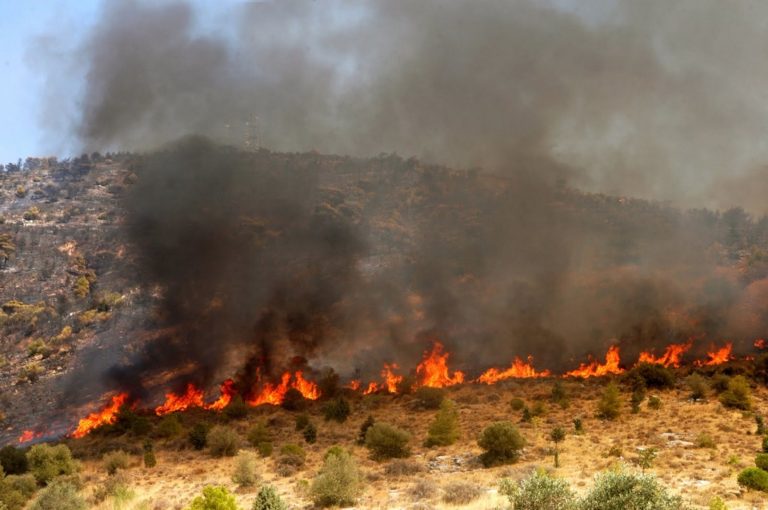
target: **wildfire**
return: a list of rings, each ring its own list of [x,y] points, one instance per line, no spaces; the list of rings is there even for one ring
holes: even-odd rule
[[[676,368],[680,367],[682,356],[692,347],[692,342],[688,342],[683,344],[672,344],[667,346],[664,353],[660,356],[656,357],[649,352],[641,352],[638,361],[640,363],[645,363],[660,364],[666,367],[672,367]]]
[[[207,406],[205,408],[216,411],[222,411],[230,402],[235,393],[234,382],[232,379],[226,379],[220,386],[220,397],[215,401]]]
[[[248,404],[254,406],[265,404],[279,405],[282,403],[286,393],[291,388],[298,390],[306,399],[315,400],[319,398],[320,392],[316,384],[303,378],[302,371],[296,371],[293,375],[289,372],[286,372],[282,375],[280,384],[265,383],[259,393],[247,400]]]
[[[24,430],[18,439],[18,443],[25,443],[34,439],[42,437],[43,433],[41,432],[36,433],[30,430]]]
[[[155,409],[155,413],[160,416],[179,411],[183,411],[191,407],[205,407],[203,390],[199,389],[192,383],[188,383],[184,394],[178,395],[172,392],[167,393],[165,403]]]
[[[476,381],[487,384],[493,384],[499,381],[514,378],[536,378],[547,377],[551,375],[550,370],[545,370],[537,372],[533,366],[533,357],[529,355],[526,362],[516,356],[511,366],[503,371],[496,368],[491,368],[485,371]]]
[[[379,387],[377,383],[375,382],[370,382],[366,389],[364,390],[363,394],[366,395],[372,394],[378,391],[379,391]]]
[[[766,349],[768,346],[768,342],[764,339],[761,338],[754,341],[754,347],[758,349]]]
[[[92,413],[85,418],[81,419],[71,436],[75,438],[82,438],[93,430],[103,425],[116,423],[117,418],[117,414],[122,406],[128,401],[128,393],[120,393],[113,396],[109,404],[100,411]]]
[[[357,379],[353,379],[355,380],[352,380],[344,386],[344,387],[353,391],[357,391],[360,389],[361,385],[361,381]]]
[[[698,361],[694,364],[698,366],[708,366],[719,365],[727,362],[732,359],[732,342],[728,342],[726,345],[711,352],[707,352],[708,360],[704,361]]]
[[[619,348],[616,346],[611,346],[607,351],[604,364],[601,364],[594,360],[590,363],[586,364],[582,363],[578,368],[565,374],[564,377],[580,377],[585,378],[603,376],[610,374],[621,374],[624,370],[619,367],[620,361]]]
[[[397,393],[398,385],[403,381],[404,377],[395,373],[394,370],[400,369],[396,363],[388,364],[385,363],[381,373],[382,381],[381,385],[375,382],[370,382],[363,392],[364,395],[368,395],[380,391],[386,391],[389,393]]]
[[[464,382],[464,373],[460,371],[455,371],[451,377],[446,360],[450,357],[450,353],[443,353],[443,345],[439,342],[435,342],[430,353],[425,353],[422,362],[417,365],[416,372],[420,378],[420,384],[429,387],[445,387],[459,384]]]

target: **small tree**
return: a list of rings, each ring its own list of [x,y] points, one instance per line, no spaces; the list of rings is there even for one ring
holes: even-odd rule
[[[558,379],[554,384],[551,393],[551,401],[559,405],[562,409],[568,407],[569,401],[568,395],[565,388],[564,383]]]
[[[535,470],[529,477],[516,484],[508,480],[502,480],[499,492],[509,498],[513,510],[575,510],[575,497],[566,480],[551,477],[543,470]]]
[[[555,443],[554,452],[554,460],[555,468],[559,468],[559,453],[558,444],[564,440],[566,436],[565,430],[560,427],[555,427],[550,433],[550,439]]]
[[[657,450],[652,447],[647,447],[639,451],[637,460],[637,464],[640,466],[643,473],[652,466],[655,459],[657,455]]]
[[[596,476],[594,486],[580,502],[579,510],[617,510],[640,509],[667,510],[683,510],[684,506],[680,497],[669,494],[668,490],[652,475],[636,474],[622,468],[617,470],[604,472]]]
[[[644,386],[637,386],[633,391],[630,402],[631,404],[631,409],[633,414],[639,413],[640,409],[640,405],[645,399],[646,395],[646,391]]]
[[[363,481],[354,460],[346,450],[339,449],[325,456],[324,463],[317,477],[313,480],[310,492],[313,502],[319,507],[338,506],[348,506],[353,504],[362,491]]]
[[[371,456],[376,460],[385,460],[391,458],[404,458],[410,456],[410,450],[407,445],[411,438],[410,434],[391,425],[384,423],[376,423],[367,429],[366,436],[365,445],[371,453]]]
[[[458,417],[458,411],[454,402],[449,399],[443,399],[435,419],[430,425],[428,431],[428,436],[425,442],[425,447],[442,446],[447,446],[452,444],[459,438]]]
[[[607,420],[614,420],[620,415],[620,395],[618,387],[615,383],[611,382],[606,387],[598,403],[598,411],[597,416],[602,419]]]
[[[314,424],[310,422],[303,430],[302,434],[305,440],[308,444],[312,444],[316,442],[317,438],[317,430]]]
[[[39,484],[47,484],[59,475],[69,475],[76,472],[77,466],[72,457],[71,452],[67,446],[62,444],[54,446],[46,444],[39,444],[32,447],[27,453],[28,464],[30,470]]]
[[[264,485],[260,490],[252,507],[252,510],[287,510],[287,506],[282,500],[272,486]]]
[[[728,389],[720,394],[720,401],[724,407],[746,410],[750,410],[752,406],[751,399],[751,391],[747,380],[743,376],[739,375],[732,378],[728,383]]]
[[[188,508],[188,510],[239,510],[235,499],[225,487],[207,486],[202,490],[202,496],[196,497]]]
[[[584,432],[583,423],[581,418],[575,418],[573,421],[574,429],[574,433],[577,434],[581,434]]]
[[[143,446],[143,459],[145,467],[150,468],[155,467],[157,463],[154,451],[153,445],[150,441],[146,441]]]
[[[768,492],[768,472],[765,471],[757,467],[750,467],[741,471],[737,477],[737,481],[739,485],[764,492]]]
[[[478,445],[486,451],[481,457],[481,460],[486,467],[514,462],[519,458],[520,450],[525,446],[525,441],[516,428],[511,422],[506,421],[502,422],[497,422],[485,428],[478,440]]]
[[[256,472],[256,464],[252,454],[245,452],[240,452],[236,459],[234,472],[231,479],[240,487],[252,487],[260,480]]]

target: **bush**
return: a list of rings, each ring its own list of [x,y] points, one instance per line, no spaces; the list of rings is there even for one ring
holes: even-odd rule
[[[768,453],[768,435],[764,435],[762,439],[762,450],[763,452]]]
[[[287,506],[278,495],[272,486],[266,485],[260,489],[252,507],[252,510],[287,510]]]
[[[161,438],[172,438],[180,435],[183,429],[178,417],[174,414],[171,414],[163,417],[155,428],[154,435]]]
[[[719,497],[715,497],[710,500],[709,505],[709,507],[708,505],[709,510],[729,510],[727,506],[723,500]]]
[[[768,492],[768,472],[757,467],[749,467],[740,472],[737,478],[738,484],[745,487],[765,492]]]
[[[266,424],[262,422],[258,422],[252,427],[251,427],[247,433],[247,439],[250,444],[255,447],[262,443],[269,442],[273,441],[272,435],[270,430]]]
[[[316,442],[317,436],[317,430],[314,424],[309,423],[304,429],[302,434],[305,440],[308,444],[312,444]]]
[[[286,444],[280,448],[280,457],[277,462],[281,465],[287,465],[299,468],[304,466],[306,459],[306,453],[303,448],[295,444]]]
[[[661,399],[657,396],[653,396],[649,397],[648,402],[648,404],[647,404],[650,409],[657,410],[661,408],[662,407],[662,403]]]
[[[499,492],[507,497],[512,505],[512,510],[571,510],[575,508],[575,498],[566,480],[551,477],[543,470],[537,470],[527,478],[519,482],[516,486],[508,480],[503,480]]]
[[[630,401],[631,405],[632,413],[639,413],[640,409],[640,404],[645,400],[646,396],[646,391],[644,386],[638,386],[633,390]]]
[[[411,437],[408,433],[395,427],[385,423],[375,423],[366,432],[365,446],[369,449],[372,457],[376,460],[383,460],[391,458],[404,458],[410,456],[410,451],[407,445]]]
[[[230,456],[234,456],[240,448],[240,438],[236,431],[229,427],[223,426],[214,426],[209,432],[207,436],[207,444],[212,455],[217,457]]]
[[[574,433],[576,434],[580,434],[584,432],[583,423],[581,418],[575,418],[573,421],[574,429]]]
[[[397,459],[388,463],[385,467],[384,472],[386,476],[396,478],[411,477],[426,470],[423,465],[419,463],[407,460]]]
[[[606,387],[598,403],[598,409],[597,416],[602,419],[607,420],[614,420],[620,415],[620,397],[619,390],[615,383],[611,382]]]
[[[232,479],[239,487],[252,487],[259,481],[259,477],[256,472],[256,461],[251,453],[239,453],[236,459],[235,468]]]
[[[456,505],[466,505],[477,499],[483,492],[479,486],[473,483],[463,482],[451,482],[443,488],[443,492],[442,501],[449,504]]]
[[[339,388],[339,376],[332,368],[324,369],[317,380],[318,389],[320,390],[320,394],[325,398],[332,398],[337,395]]]
[[[307,402],[301,392],[294,388],[291,388],[286,391],[281,405],[285,409],[291,411],[300,411],[306,409]]]
[[[4,446],[0,451],[0,466],[7,475],[21,474],[28,472],[28,463],[27,458],[23,450],[12,446]]]
[[[231,495],[227,489],[223,487],[208,486],[203,489],[202,494],[194,499],[187,510],[239,510],[235,498]]]
[[[525,403],[522,399],[518,398],[513,398],[510,402],[510,407],[515,411],[521,411],[524,407],[525,409]]]
[[[39,495],[31,506],[31,510],[85,510],[87,507],[85,500],[79,495],[75,486],[69,483],[59,482],[55,482],[41,491]]]
[[[365,440],[368,429],[376,423],[372,415],[368,415],[366,419],[361,425],[359,431],[357,443],[363,445],[365,442]]]
[[[453,444],[459,438],[458,417],[458,411],[454,402],[448,399],[443,399],[435,419],[430,425],[428,431],[428,436],[425,442],[425,447],[442,446],[447,446]]]
[[[22,475],[9,475],[2,481],[15,490],[22,494],[25,498],[29,499],[38,489],[37,483],[33,475],[29,474]]]
[[[618,470],[601,473],[596,476],[594,486],[585,496],[579,504],[579,510],[642,510],[646,509],[661,510],[683,510],[683,506],[681,498],[671,495],[666,488],[659,483],[655,477],[651,475],[632,473],[623,468]]]
[[[727,390],[730,382],[730,377],[724,374],[720,373],[715,375],[711,378],[710,385],[711,389],[717,393],[718,395]]]
[[[249,408],[240,395],[235,395],[224,409],[223,412],[226,417],[230,420],[237,420],[245,418],[248,414]]]
[[[345,450],[341,449],[333,454],[327,455],[317,477],[313,480],[310,490],[311,498],[316,505],[321,507],[336,506],[348,506],[353,504],[364,488],[362,478],[353,458]]]
[[[497,422],[485,428],[482,432],[477,444],[486,451],[481,455],[481,461],[486,467],[514,462],[519,458],[520,450],[525,446],[525,441],[516,428],[511,422],[506,421],[504,422]]]
[[[22,510],[27,502],[29,496],[25,496],[23,492],[13,487],[6,479],[2,479],[2,473],[0,473],[0,509],[5,510]]]
[[[322,408],[325,420],[328,421],[333,420],[343,424],[351,413],[351,409],[348,401],[342,397],[338,397],[328,402]]]
[[[565,388],[564,383],[560,380],[556,380],[554,384],[552,389],[550,398],[552,402],[557,404],[564,409],[568,406],[569,402],[569,398]]]
[[[716,448],[716,444],[714,440],[710,435],[704,433],[700,433],[696,438],[695,443],[698,448]]]
[[[150,450],[145,450],[143,454],[143,458],[144,466],[148,468],[152,468],[156,466],[157,462],[155,454],[153,449],[148,449]]]
[[[296,416],[295,423],[295,431],[302,431],[310,422],[310,418],[305,412]]]
[[[765,471],[768,471],[768,453],[761,453],[756,456],[755,461],[756,466],[761,469]]]
[[[728,384],[728,389],[720,394],[720,401],[722,405],[728,408],[732,408],[744,410],[748,410],[752,408],[751,399],[751,391],[748,382],[744,377],[739,375],[731,379]]]
[[[419,387],[414,394],[416,406],[422,409],[438,409],[446,393],[444,389],[431,387]]]
[[[268,441],[266,442],[257,443],[256,448],[260,456],[264,458],[271,456],[273,451],[273,443]]]
[[[707,386],[705,378],[696,372],[687,377],[685,381],[690,393],[689,397],[694,400],[702,400],[706,398],[707,392]]]
[[[210,427],[207,423],[200,422],[195,424],[192,428],[189,433],[189,440],[191,444],[195,450],[200,450],[204,449],[207,445],[207,438]]]
[[[46,444],[39,444],[32,447],[27,453],[27,457],[29,468],[32,473],[39,484],[47,484],[52,481],[55,477],[62,475],[69,475],[77,472],[77,466],[68,447],[62,444],[54,446]]]
[[[117,450],[104,454],[103,458],[103,462],[106,470],[109,475],[113,475],[120,469],[127,469],[130,459],[128,454],[121,450]]]
[[[671,388],[674,386],[675,380],[674,374],[667,368],[660,364],[648,363],[640,363],[627,373],[626,378],[634,388],[641,382],[647,388],[656,388],[660,389]]]

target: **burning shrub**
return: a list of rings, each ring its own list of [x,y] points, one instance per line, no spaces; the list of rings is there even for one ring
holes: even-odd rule
[[[448,399],[443,399],[435,419],[430,425],[428,431],[428,436],[425,442],[425,447],[442,446],[447,446],[452,444],[459,438],[458,417],[458,411],[454,402]]]
[[[722,405],[728,408],[732,408],[744,410],[748,410],[752,408],[751,397],[751,392],[748,381],[744,377],[739,375],[731,379],[728,384],[728,389],[720,394],[720,401]]]
[[[372,415],[368,415],[366,419],[361,425],[359,432],[358,439],[358,444],[364,444],[365,442],[367,432],[369,428],[375,424],[375,421]]]
[[[371,453],[371,456],[376,460],[384,460],[392,458],[404,458],[410,456],[410,450],[407,445],[411,438],[410,434],[391,425],[384,423],[376,423],[369,427],[366,433],[365,445]]]
[[[27,457],[30,470],[39,484],[47,484],[52,481],[55,477],[62,475],[69,475],[77,472],[77,465],[73,458],[70,450],[66,445],[60,444],[55,446],[51,446],[47,444],[39,444],[32,447],[27,453]]]
[[[20,449],[9,445],[0,449],[0,466],[5,473],[9,475],[20,474],[26,473],[28,469],[28,462],[25,453]]]
[[[230,420],[237,420],[245,418],[248,414],[249,408],[240,395],[235,395],[230,402],[224,409],[224,415]]]
[[[258,422],[252,427],[251,427],[247,433],[247,439],[250,444],[255,447],[262,443],[271,442],[273,438],[270,430],[267,425],[263,422]]]
[[[506,479],[501,481],[499,492],[508,497],[513,510],[574,510],[575,502],[574,496],[567,481],[562,479],[551,477],[543,469],[537,469],[527,478],[516,484]]]
[[[282,500],[272,486],[266,485],[260,489],[252,507],[252,510],[287,510],[287,506]]]
[[[317,436],[317,430],[314,424],[310,422],[304,429],[302,434],[305,440],[308,444],[312,444],[316,442]]]
[[[194,499],[187,510],[239,510],[235,499],[225,487],[208,486],[203,489],[202,494]]]
[[[627,373],[626,378],[629,383],[632,387],[636,387],[641,382],[647,388],[656,388],[660,389],[671,388],[674,386],[675,380],[674,374],[667,368],[660,364],[643,362],[637,365]]]
[[[768,453],[760,453],[756,456],[755,461],[755,463],[757,467],[763,470],[768,471]]]
[[[106,470],[109,475],[115,475],[119,469],[127,469],[129,464],[130,458],[126,452],[121,450],[117,450],[103,455],[103,462]]]
[[[443,488],[443,492],[442,501],[452,505],[466,505],[479,498],[482,493],[482,488],[473,483],[459,481],[450,483]]]
[[[694,400],[702,400],[706,399],[707,391],[706,379],[696,372],[687,377],[685,381],[690,393],[690,398]]]
[[[606,387],[598,403],[598,409],[597,416],[602,419],[609,420],[613,420],[619,416],[620,412],[620,396],[618,387],[615,383],[611,382]]]
[[[256,463],[252,454],[246,452],[242,452],[237,455],[232,481],[240,487],[252,487],[259,481],[259,477],[256,472]]]
[[[414,395],[415,397],[415,402],[417,407],[423,409],[438,409],[445,396],[445,390],[441,388],[429,387],[424,386],[417,389]]]
[[[180,435],[183,429],[178,417],[174,414],[170,414],[163,417],[154,430],[154,435],[161,438],[172,438]]]
[[[481,456],[481,460],[484,466],[488,467],[515,462],[519,458],[520,452],[525,445],[525,440],[514,425],[510,422],[505,421],[494,423],[483,430],[477,444],[486,451]]]
[[[768,472],[758,467],[750,467],[741,471],[738,476],[737,479],[738,484],[745,487],[765,492],[768,492]]]
[[[291,388],[286,391],[281,405],[285,409],[289,411],[300,411],[305,409],[307,405],[307,401],[300,391],[294,388]]]
[[[346,450],[341,449],[325,457],[324,463],[317,476],[313,481],[310,490],[311,498],[316,505],[321,507],[336,506],[348,506],[353,504],[362,491],[363,487],[362,477],[352,456]]]
[[[207,445],[207,438],[210,427],[207,423],[199,422],[194,425],[190,431],[188,436],[190,443],[195,450],[200,450],[204,449]]]
[[[621,510],[647,508],[651,508],[655,510],[682,510],[684,506],[680,497],[671,495],[665,487],[652,475],[632,473],[623,468],[618,470],[605,472],[597,475],[593,487],[580,502],[579,510]]]
[[[230,456],[235,456],[240,446],[240,437],[234,429],[226,426],[215,426],[208,432],[207,439],[207,445],[212,455],[217,457]]]
[[[351,409],[348,401],[342,397],[338,397],[326,403],[323,407],[323,412],[325,420],[328,421],[333,420],[343,424],[351,413]]]
[[[85,510],[87,507],[85,500],[79,495],[75,486],[69,483],[61,482],[55,482],[41,491],[37,498],[31,506],[31,510]]]

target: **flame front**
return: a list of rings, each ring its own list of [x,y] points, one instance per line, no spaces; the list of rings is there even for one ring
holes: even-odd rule
[[[92,413],[79,421],[78,425],[71,436],[75,438],[82,438],[93,430],[103,425],[116,423],[117,415],[120,409],[127,401],[129,396],[128,393],[120,393],[113,396],[109,404],[101,411]]]
[[[683,344],[671,344],[667,346],[663,355],[656,357],[649,352],[641,352],[637,363],[643,363],[660,364],[666,367],[680,368],[682,357],[692,346],[692,342],[690,341]]]
[[[285,395],[290,388],[293,388],[300,392],[306,399],[313,400],[317,400],[320,396],[320,391],[315,383],[304,379],[301,371],[296,371],[293,375],[289,372],[286,372],[282,375],[280,384],[265,383],[257,394],[247,400],[248,405],[256,406],[264,404],[279,405],[283,402]]]
[[[217,411],[223,410],[230,402],[235,393],[235,382],[231,379],[226,379],[220,386],[220,397],[212,403],[206,406],[206,409]]]
[[[732,342],[729,342],[721,348],[707,353],[709,359],[705,361],[699,361],[695,363],[698,366],[710,366],[719,365],[727,362],[732,359]]]
[[[191,407],[205,407],[203,390],[199,389],[192,383],[187,383],[185,394],[178,395],[173,392],[166,393],[166,402],[155,409],[155,413],[160,416],[179,411],[183,411]]]
[[[18,439],[18,443],[25,443],[34,439],[42,437],[43,433],[41,432],[36,432],[29,430],[24,430]]]
[[[620,356],[618,346],[611,346],[607,351],[604,364],[601,364],[594,360],[588,364],[583,363],[576,369],[565,374],[564,377],[580,377],[585,378],[603,376],[610,374],[621,374],[624,370],[620,368]]]
[[[493,384],[500,381],[512,378],[536,378],[547,377],[551,375],[550,370],[545,370],[537,372],[533,366],[533,357],[529,355],[526,362],[516,356],[511,366],[503,371],[496,368],[491,368],[485,371],[476,381],[487,384]]]
[[[420,379],[420,384],[424,386],[440,388],[459,384],[464,382],[464,374],[460,371],[455,371],[451,377],[447,363],[450,353],[443,353],[443,345],[439,342],[434,342],[432,350],[429,354],[425,352],[422,362],[417,365],[416,372]]]

